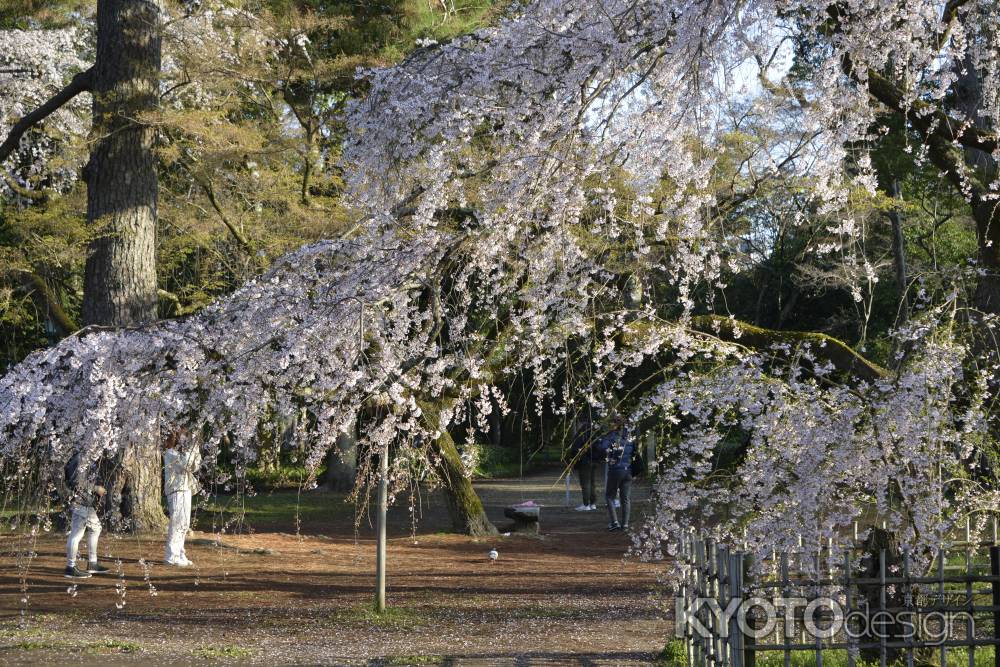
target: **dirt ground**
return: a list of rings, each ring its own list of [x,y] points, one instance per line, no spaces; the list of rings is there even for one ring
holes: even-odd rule
[[[388,555],[388,613],[378,617],[370,611],[374,581],[374,533],[367,524],[355,532],[352,512],[340,496],[315,491],[302,501],[298,536],[288,516],[249,515],[254,529],[237,534],[196,531],[188,540],[188,555],[197,565],[187,570],[162,565],[163,542],[132,537],[103,536],[100,555],[113,572],[76,583],[63,578],[64,536],[48,533],[38,539],[29,564],[15,555],[26,543],[0,536],[0,664],[165,665],[221,663],[354,665],[650,665],[669,639],[668,596],[656,579],[665,567],[623,557],[629,541],[623,533],[607,533],[605,511],[578,513],[565,506],[565,488],[553,472],[522,480],[484,481],[476,485],[491,517],[504,531],[503,506],[531,498],[542,505],[540,537],[517,536],[477,539],[445,533],[447,521],[442,499],[433,493],[424,496],[415,533],[406,506],[391,510]],[[645,488],[636,488],[638,514],[646,510]],[[198,515],[199,528],[210,528],[213,516],[203,510]],[[294,502],[294,493],[273,495],[275,503]],[[492,564],[485,555],[495,546],[500,559]],[[571,503],[579,502],[575,483]]]

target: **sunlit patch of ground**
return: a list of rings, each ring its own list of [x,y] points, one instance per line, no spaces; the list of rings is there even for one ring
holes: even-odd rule
[[[63,578],[63,536],[47,534],[38,540],[29,569],[19,569],[10,554],[17,545],[10,537],[1,542],[6,564],[0,579],[0,663],[18,665],[75,663],[96,665],[242,663],[268,664],[565,665],[650,664],[669,638],[668,597],[656,582],[660,566],[622,558],[628,544],[625,535],[607,533],[604,512],[577,513],[565,507],[564,488],[550,475],[523,481],[490,481],[478,487],[493,519],[502,524],[502,506],[531,497],[542,504],[542,538],[512,536],[479,540],[440,532],[447,526],[442,502],[432,496],[413,535],[406,507],[392,512],[388,566],[390,612],[380,616],[369,609],[374,581],[374,543],[366,523],[355,533],[352,512],[334,494],[304,494],[298,507],[301,535],[295,535],[289,493],[254,499],[248,517],[257,532],[240,534],[195,533],[188,550],[197,567],[178,570],[159,563],[163,540],[122,537],[102,539],[101,557],[119,573],[74,583]],[[208,527],[219,514],[199,513],[200,526]],[[495,565],[485,557],[492,546],[501,553]]]

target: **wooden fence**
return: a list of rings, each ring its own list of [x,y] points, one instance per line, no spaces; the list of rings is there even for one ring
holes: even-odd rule
[[[832,649],[846,652],[846,663],[851,667],[861,663],[861,654],[885,667],[892,664],[948,664],[960,660],[970,666],[1000,663],[1000,553],[996,540],[982,544],[960,543],[939,550],[930,564],[924,563],[918,573],[910,570],[917,564],[906,551],[888,556],[885,549],[879,550],[877,564],[858,547],[836,550],[831,545],[811,554],[801,552],[774,554],[754,569],[750,556],[701,539],[685,539],[679,557],[681,571],[676,608],[677,635],[684,637],[689,666],[752,667],[761,653],[781,653],[785,667],[791,666],[793,653],[810,652],[819,667]],[[983,647],[995,647],[991,657]]]

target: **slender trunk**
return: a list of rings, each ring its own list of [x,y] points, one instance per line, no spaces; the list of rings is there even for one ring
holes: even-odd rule
[[[309,206],[309,193],[310,181],[313,169],[314,137],[310,126],[306,131],[306,147],[301,185],[300,198],[303,205]]]
[[[156,320],[157,296],[155,257],[155,229],[157,213],[157,183],[156,160],[153,150],[154,130],[143,118],[157,108],[161,57],[161,0],[100,0],[97,12],[97,50],[93,76],[93,147],[86,170],[88,189],[87,219],[92,233],[85,270],[85,285],[82,311],[83,323],[117,327],[143,325]],[[159,442],[153,442],[129,452],[122,452],[117,467],[119,477],[109,483],[121,492],[110,499],[112,516],[138,531],[160,530],[166,525],[161,503]]]
[[[776,328],[782,329],[791,315],[793,310],[796,306],[802,290],[797,286],[793,286],[792,291],[788,298],[782,306],[778,315]]]
[[[892,227],[893,239],[892,245],[893,249],[895,277],[897,283],[900,302],[900,308],[897,325],[906,320],[908,312],[907,283],[907,270],[905,252],[905,244],[902,229],[902,221],[897,207],[889,210],[888,216]],[[901,199],[901,192],[898,181],[894,179],[890,187],[890,194],[895,201]]]

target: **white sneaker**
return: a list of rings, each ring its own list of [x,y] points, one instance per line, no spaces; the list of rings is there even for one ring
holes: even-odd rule
[[[172,559],[168,559],[163,562],[167,565],[178,567],[190,567],[193,563],[185,558],[174,558]]]
[[[596,504],[592,504],[589,506],[589,510],[593,511],[598,509],[597,505]]]
[[[588,505],[581,504],[575,508],[575,511],[588,511],[592,508]]]

